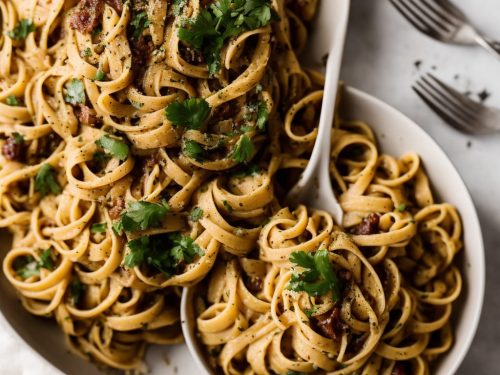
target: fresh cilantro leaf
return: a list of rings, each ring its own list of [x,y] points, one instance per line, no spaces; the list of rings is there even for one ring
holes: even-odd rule
[[[397,210],[400,212],[404,212],[407,208],[406,204],[402,203],[397,206]]]
[[[167,234],[151,236],[146,236],[138,238],[129,242],[128,246],[130,250],[129,254],[125,257],[124,264],[128,267],[134,267],[144,265],[150,266],[170,277],[178,273],[179,267],[193,262],[196,255],[203,256],[204,252],[189,236],[185,236],[179,233]]]
[[[18,22],[17,23],[12,31],[8,31],[7,34],[11,39],[16,40],[24,40],[27,36],[30,33],[35,31],[36,30],[36,26],[34,24],[32,20],[27,19],[23,19]]]
[[[129,147],[122,138],[113,137],[109,135],[104,135],[95,142],[97,146],[102,148],[121,161],[125,161],[128,157],[129,153]]]
[[[54,264],[52,258],[52,252],[51,247],[43,252],[40,256],[40,260],[36,261],[33,257],[29,256],[23,258],[15,262],[14,267],[17,273],[21,278],[26,279],[30,277],[40,275],[40,269],[44,268],[48,270],[54,270]]]
[[[16,132],[12,134],[12,136],[14,139],[15,143],[19,145],[23,144],[25,140],[23,135],[19,133]]]
[[[266,103],[261,101],[258,105],[257,115],[256,126],[262,131],[264,131],[268,120],[269,114],[268,109]]]
[[[99,69],[96,73],[94,80],[97,81],[103,81],[105,78],[105,73],[101,70]]]
[[[69,288],[69,295],[74,305],[77,305],[84,293],[86,289],[86,285],[82,283],[79,279],[76,278],[70,283]]]
[[[223,200],[223,204],[224,206],[228,212],[232,212],[233,211],[233,207],[226,201],[228,200]]]
[[[314,308],[304,310],[305,315],[310,318],[317,312],[317,308],[316,307],[312,307]]]
[[[37,174],[35,178],[35,191],[39,192],[42,198],[46,196],[50,192],[55,195],[59,194],[61,192],[61,188],[58,183],[55,177],[55,171],[53,167],[49,164],[44,164],[40,169]]]
[[[173,13],[176,17],[177,16],[181,15],[186,4],[186,0],[174,0],[172,5],[173,9]]]
[[[74,78],[65,85],[67,91],[64,99],[68,103],[74,105],[81,104],[85,104],[86,98],[84,85],[82,81]]]
[[[102,233],[106,231],[106,223],[93,223],[90,230],[91,233]]]
[[[250,164],[245,168],[241,169],[234,173],[233,174],[232,176],[236,178],[243,178],[249,176],[254,176],[260,173],[261,169],[260,168],[257,164]]]
[[[255,149],[254,145],[251,139],[247,136],[243,134],[238,142],[237,142],[232,154],[232,159],[237,162],[242,163],[246,163],[250,160],[254,153]]]
[[[194,207],[189,214],[188,219],[194,222],[195,222],[199,221],[203,216],[204,212],[203,211],[200,207]]]
[[[145,11],[135,14],[131,22],[130,21],[130,25],[132,32],[132,38],[134,39],[138,39],[143,33],[144,29],[145,29],[150,26],[150,22]]]
[[[120,216],[121,228],[127,232],[131,232],[161,226],[162,221],[170,210],[170,208],[167,203],[161,204],[141,201],[131,203],[126,211]]]
[[[203,9],[196,18],[185,23],[179,30],[178,35],[181,40],[189,44],[202,53],[207,64],[210,76],[212,76],[218,72],[220,68],[220,52],[227,40],[244,32],[253,29],[265,26],[278,18],[269,1],[267,0],[253,0],[249,1],[239,0],[219,0],[211,4],[208,9]]]
[[[174,102],[167,106],[165,110],[166,118],[175,125],[183,126],[189,129],[199,129],[207,119],[210,113],[210,106],[203,98],[190,98],[182,102]]]
[[[81,56],[84,57],[91,57],[92,55],[92,51],[90,47],[87,47],[85,50],[81,51]]]
[[[197,161],[203,161],[204,159],[204,151],[200,144],[195,141],[190,140],[186,140],[188,141],[185,141],[183,150],[185,155],[188,157],[193,159]]]
[[[299,292],[303,291],[312,296],[323,296],[331,291],[333,295],[333,299],[336,303],[341,298],[340,289],[340,283],[330,263],[327,250],[317,250],[314,254],[301,251],[292,253],[289,258],[291,262],[305,269],[300,273],[293,273],[289,284],[288,289]]]
[[[18,106],[19,104],[19,102],[17,98],[13,95],[8,95],[6,99],[6,104],[10,106]]]

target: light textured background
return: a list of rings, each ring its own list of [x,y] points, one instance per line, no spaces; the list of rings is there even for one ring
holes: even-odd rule
[[[498,295],[500,288],[500,209],[500,134],[480,137],[465,136],[449,128],[427,108],[413,92],[410,86],[420,73],[431,71],[463,91],[470,91],[473,96],[486,89],[492,95],[486,103],[500,107],[500,61],[478,48],[447,46],[431,40],[415,31],[392,7],[387,0],[353,0],[342,77],[346,82],[377,96],[400,110],[414,120],[436,139],[450,157],[461,174],[470,190],[478,210],[484,233],[486,249],[487,279],[485,302],[482,318],[476,339],[458,374],[491,375],[500,373],[500,299]],[[7,375],[30,374],[44,375],[58,373],[35,354],[6,325],[4,320],[0,317],[0,373]],[[500,27],[498,23],[500,12],[500,0],[455,0],[484,31],[500,40]],[[414,61],[422,61],[419,70],[414,65]]]

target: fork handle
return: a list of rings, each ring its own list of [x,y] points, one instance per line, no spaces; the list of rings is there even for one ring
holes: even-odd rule
[[[480,34],[477,34],[475,38],[476,43],[483,47],[485,49],[494,54],[498,57],[500,57],[500,42],[496,41],[495,41]]]

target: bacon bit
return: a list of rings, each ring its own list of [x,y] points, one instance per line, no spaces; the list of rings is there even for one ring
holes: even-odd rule
[[[394,367],[391,373],[391,375],[407,375],[408,373],[408,369],[405,363],[399,362],[394,366]]]
[[[96,125],[98,121],[97,114],[95,110],[85,105],[79,105],[79,107],[75,108],[76,115],[80,123],[85,125],[92,126]]]
[[[379,229],[378,227],[379,225],[380,218],[378,214],[372,213],[371,214],[364,218],[360,224],[354,229],[354,234],[359,235],[369,235],[378,233]]]
[[[323,314],[314,317],[317,326],[323,335],[330,338],[334,340],[340,339],[344,326],[340,318],[340,307],[334,307],[333,309]]]
[[[114,199],[113,203],[113,207],[108,211],[111,219],[114,220],[118,219],[125,208],[125,199],[121,197],[119,197]]]
[[[99,22],[99,19],[103,13],[104,9],[104,3],[100,0],[81,0],[78,5],[75,11],[70,19],[70,27],[83,33],[88,33],[92,32]]]
[[[120,14],[123,10],[123,1],[121,0],[105,0],[106,4],[107,4],[113,8],[114,8],[115,11]]]
[[[22,156],[23,144],[16,141],[17,140],[13,137],[8,137],[2,147],[2,153],[4,157],[8,160],[14,160],[18,161],[20,160]]]

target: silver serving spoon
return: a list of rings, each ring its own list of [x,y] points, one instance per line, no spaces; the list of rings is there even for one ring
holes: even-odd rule
[[[335,105],[346,31],[345,25],[339,25],[333,34],[327,34],[320,31],[332,29],[324,24],[330,21],[327,12],[320,12],[318,19],[315,23],[316,27],[308,44],[315,47],[306,49],[315,53],[309,54],[305,60],[306,65],[317,64],[317,60],[321,60],[321,56],[328,56],[326,67],[326,77],[317,137],[310,159],[298,182],[291,189],[286,200],[287,204],[293,207],[299,204],[304,204],[312,208],[324,210],[331,214],[338,225],[342,225],[343,212],[332,189],[329,169],[331,145],[331,131],[334,117]],[[349,8],[347,2],[339,2],[339,11],[346,13],[344,19],[348,18]]]

